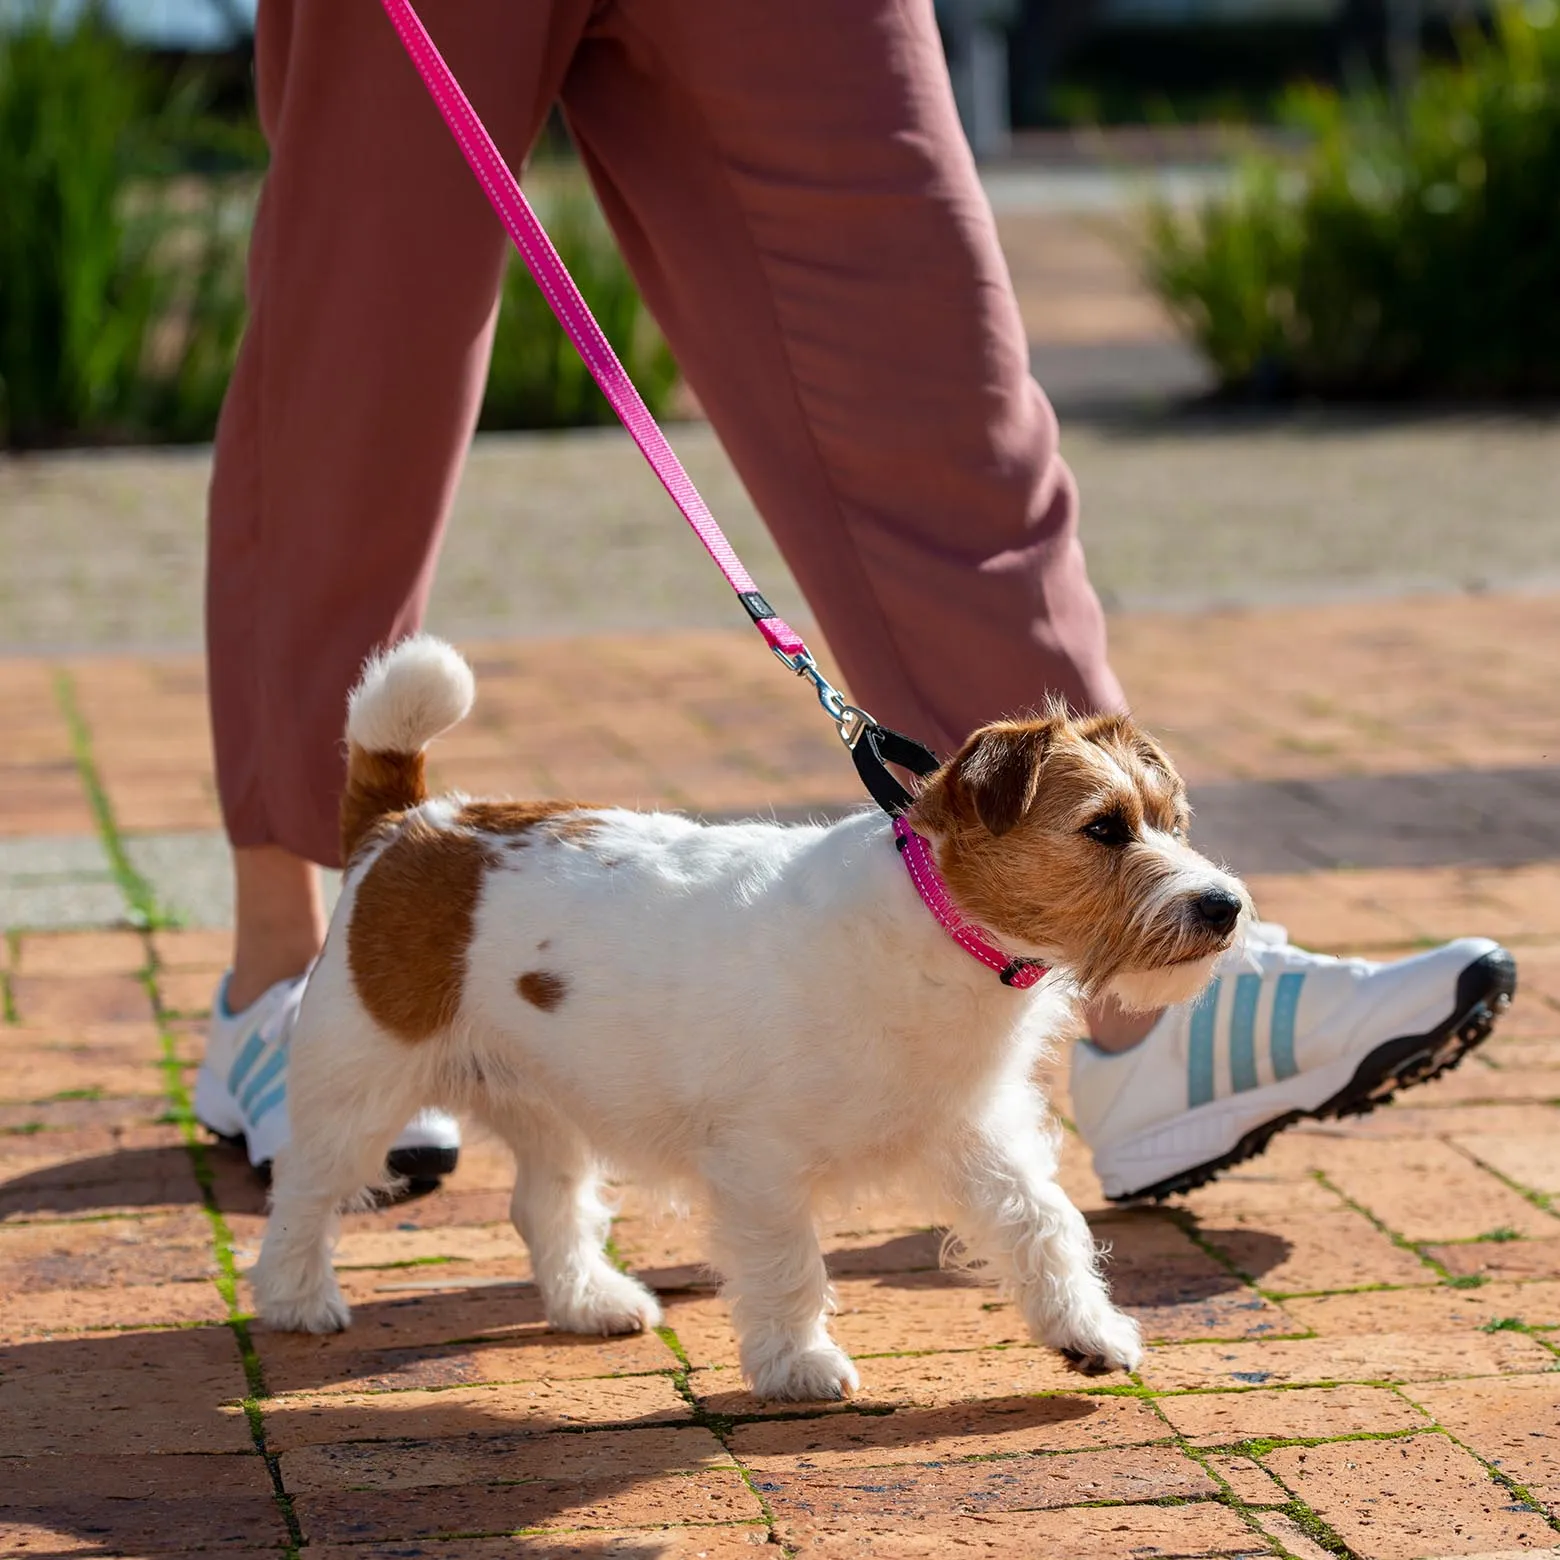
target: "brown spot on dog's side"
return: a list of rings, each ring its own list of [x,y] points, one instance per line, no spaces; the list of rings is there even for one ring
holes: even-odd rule
[[[545,800],[541,801],[477,801],[465,803],[455,814],[457,824],[485,833],[511,838],[526,836],[540,825],[548,825],[548,832],[557,837],[568,839],[584,838],[597,826],[587,804],[571,801]]]
[[[551,1011],[559,1005],[567,994],[568,988],[567,982],[561,976],[545,971],[529,971],[518,977],[516,984],[520,996],[527,1002],[543,1011]]]
[[[460,1008],[475,911],[490,856],[481,840],[465,832],[436,828],[419,816],[411,819],[375,860],[358,885],[347,932],[348,962],[355,988],[368,1013],[385,1029],[408,1041],[421,1041],[441,1031],[454,1020]]]
[[[340,838],[343,865],[349,864],[382,820],[393,819],[427,799],[423,753],[370,752],[355,743],[350,745],[347,780],[340,807]]]
[[[551,938],[538,941],[537,948],[537,952],[543,952],[551,947]]]

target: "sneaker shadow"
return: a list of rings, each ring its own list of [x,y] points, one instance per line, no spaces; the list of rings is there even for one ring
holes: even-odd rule
[[[179,1143],[164,1146],[132,1148],[58,1162],[0,1181],[0,1219],[66,1217],[110,1210],[151,1208],[201,1203],[203,1195],[187,1149]]]
[[[205,1197],[189,1150],[180,1143],[154,1147],[138,1147],[59,1162],[0,1181],[0,1222],[20,1218],[72,1217],[100,1212],[202,1204]],[[225,1212],[265,1214],[268,1183],[250,1166],[241,1147],[218,1138],[205,1144],[205,1163]],[[421,1182],[405,1185],[383,1204],[413,1202],[435,1191],[439,1183]]]

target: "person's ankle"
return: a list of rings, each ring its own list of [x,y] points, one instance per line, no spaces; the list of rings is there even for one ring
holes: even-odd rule
[[[226,990],[227,1007],[233,1012],[243,1011],[278,982],[301,976],[320,952],[325,934],[325,917],[317,867],[305,859],[276,846],[236,848],[233,855],[235,883],[235,941],[232,971]]]
[[[307,949],[300,945],[289,949],[281,948],[257,950],[235,956],[233,966],[223,991],[223,1000],[229,1016],[239,1013],[259,999],[266,991],[279,982],[294,979],[304,974],[318,953],[318,948]]]
[[[1088,1038],[1098,1050],[1114,1054],[1130,1050],[1146,1038],[1164,1012],[1163,1008],[1142,1012],[1124,1010],[1112,999],[1107,997],[1089,1005],[1084,1012]]]

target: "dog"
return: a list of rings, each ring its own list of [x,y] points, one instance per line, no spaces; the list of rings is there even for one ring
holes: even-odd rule
[[[621,1334],[659,1325],[657,1298],[604,1254],[610,1215],[599,1188],[606,1174],[696,1197],[708,1213],[712,1262],[722,1276],[747,1382],[765,1399],[831,1400],[858,1388],[857,1369],[829,1335],[831,1292],[814,1224],[819,1203],[888,1180],[927,1187],[965,1258],[1011,1288],[1030,1334],[1087,1373],[1135,1369],[1142,1355],[1138,1326],[1110,1302],[1087,1223],[1055,1182],[1057,1140],[1031,1076],[1045,1045],[1065,1033],[1078,1000],[1108,993],[1137,1010],[1192,998],[1250,914],[1244,887],[1188,846],[1185,788],[1161,748],[1120,714],[1073,718],[1061,707],[983,727],[923,785],[908,816],[964,922],[1052,973],[1024,990],[975,959],[927,909],[884,815],[866,810],[826,826],[706,825],[679,816],[573,804],[429,798],[423,773],[426,744],[468,714],[475,692],[470,668],[448,644],[418,635],[370,661],[349,703],[343,891],[291,1037],[291,1142],[275,1164],[270,1221],[253,1282],[261,1317],[274,1328],[326,1332],[351,1320],[330,1264],[335,1213],[378,1178],[396,1130],[423,1106],[437,1105],[481,1119],[512,1147],[518,1164],[512,1207],[551,1326],[572,1333]]]

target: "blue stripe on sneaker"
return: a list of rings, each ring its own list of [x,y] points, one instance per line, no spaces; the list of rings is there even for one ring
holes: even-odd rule
[[[258,1031],[251,1034],[240,1051],[228,1076],[228,1091],[236,1096],[245,1078],[265,1048],[265,1043]]]
[[[1243,974],[1238,977],[1232,1005],[1230,1051],[1230,1068],[1231,1088],[1236,1093],[1255,1089],[1258,1083],[1254,1041],[1255,1021],[1262,985],[1261,977],[1254,974]]]
[[[255,1102],[283,1069],[286,1065],[287,1055],[285,1048],[278,1048],[272,1055],[253,1075],[240,1102],[242,1108],[246,1111],[250,1110]]]
[[[1271,1053],[1275,1079],[1280,1080],[1294,1076],[1298,1070],[1294,1054],[1295,1025],[1301,990],[1305,977],[1305,972],[1287,972],[1278,979],[1274,1001],[1271,1028]]]
[[[285,1081],[280,1084],[257,1103],[250,1118],[248,1125],[250,1129],[257,1127],[264,1118],[273,1109],[284,1102],[286,1094]]]
[[[1211,1102],[1214,1096],[1214,1030],[1221,983],[1220,978],[1215,978],[1194,1005],[1191,1014],[1189,1038],[1188,1087],[1188,1109]]]

